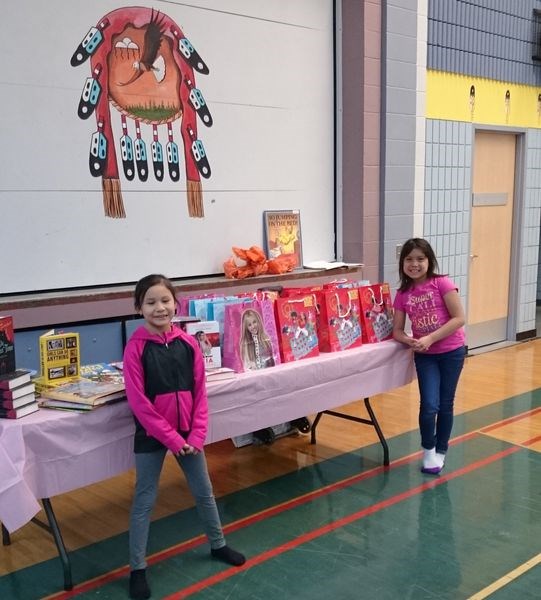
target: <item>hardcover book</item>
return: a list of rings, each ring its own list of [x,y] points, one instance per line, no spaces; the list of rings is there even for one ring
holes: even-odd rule
[[[53,330],[41,335],[39,340],[41,371],[41,376],[45,382],[52,381],[57,382],[80,376],[80,349],[79,334],[71,332],[57,333]]]
[[[125,400],[125,395],[119,392],[102,397],[96,400],[91,404],[87,404],[73,401],[49,399],[47,398],[42,398],[39,402],[40,407],[45,408],[60,410],[83,412],[86,413],[102,406]]]
[[[18,397],[13,399],[4,399],[0,400],[0,408],[7,409],[11,409],[18,408],[30,403],[34,402],[36,397],[34,391],[23,396]]]
[[[219,323],[216,321],[200,321],[193,323],[186,323],[186,333],[190,334],[197,340],[202,351],[205,363],[205,369],[211,369],[221,367],[222,363],[221,356]]]
[[[264,224],[265,242],[267,257],[270,259],[276,258],[283,255],[292,257],[295,261],[295,269],[303,267],[300,210],[283,210],[281,211],[264,211]]]
[[[179,327],[186,332],[186,323],[192,323],[197,322],[201,320],[199,317],[186,315],[176,315],[172,318],[171,322]]]
[[[124,385],[124,378],[122,370],[109,363],[95,363],[97,364],[83,365],[80,368],[80,373],[81,377],[95,381],[101,381],[120,384]]]
[[[0,408],[0,418],[16,419],[25,416],[34,412],[38,411],[39,407],[38,402],[33,402],[17,408],[9,409]]]
[[[125,393],[124,384],[104,381],[95,381],[82,378],[81,378],[55,385],[41,391],[40,394],[42,399],[61,400],[71,402],[75,402],[92,406],[107,401],[120,398],[125,397]]]
[[[235,378],[236,374],[234,370],[230,368],[226,367],[218,367],[216,368],[212,368],[206,369],[206,380],[208,383],[218,381]]]
[[[14,371],[6,374],[0,375],[0,389],[5,390],[11,390],[26,383],[30,382],[31,372],[25,369],[17,369]]]
[[[15,371],[16,367],[15,362],[14,334],[12,316],[0,316],[0,375],[6,374]]]
[[[0,389],[0,400],[13,400],[18,398],[35,392],[35,385],[32,383],[25,383],[25,384],[15,387],[11,389]]]

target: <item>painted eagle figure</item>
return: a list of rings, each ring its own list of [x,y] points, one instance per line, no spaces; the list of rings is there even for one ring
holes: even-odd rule
[[[142,52],[140,61],[134,63],[135,73],[128,81],[119,85],[128,85],[134,82],[146,72],[153,71],[158,71],[159,67],[155,66],[164,31],[163,26],[164,15],[160,15],[159,11],[154,12],[154,9],[152,9],[150,21],[145,31],[144,38],[144,46]]]

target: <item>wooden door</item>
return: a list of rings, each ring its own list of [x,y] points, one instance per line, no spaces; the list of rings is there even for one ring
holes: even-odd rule
[[[478,131],[475,135],[472,183],[472,196],[469,277],[467,316],[467,331],[468,345],[471,349],[507,340],[507,322],[509,307],[509,292],[513,212],[515,161],[516,136],[512,134]]]

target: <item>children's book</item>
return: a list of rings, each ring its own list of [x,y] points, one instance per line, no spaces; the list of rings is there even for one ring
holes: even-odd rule
[[[98,399],[91,404],[86,404],[79,402],[41,398],[39,402],[40,407],[61,410],[84,412],[88,412],[102,406],[125,400],[125,395],[119,392],[117,393],[113,393]]]
[[[4,408],[0,408],[0,418],[17,419],[37,411],[39,410],[39,405],[35,401],[20,407],[10,409]]]
[[[125,391],[123,382],[119,383],[104,381],[95,381],[88,379],[81,378],[66,382],[43,389],[40,393],[41,398],[45,399],[60,400],[71,402],[75,402],[92,406],[106,401],[125,397]]]
[[[95,381],[105,381],[107,382],[124,384],[124,379],[122,370],[109,363],[95,363],[97,364],[83,365],[80,368],[80,373],[81,377]]]
[[[6,374],[15,371],[16,367],[15,362],[14,333],[13,328],[13,321],[11,316],[0,316],[0,375]]]
[[[62,410],[70,412],[74,412],[87,413],[102,405],[89,405],[73,402],[59,400],[45,399],[43,398],[38,401],[40,408],[58,410]]]
[[[20,386],[7,390],[0,390],[0,400],[13,400],[18,398],[35,392],[35,385],[32,383],[26,383]]]
[[[14,371],[6,374],[0,375],[0,389],[5,390],[11,390],[17,387],[30,382],[31,371],[26,369],[17,369]]]
[[[265,242],[267,257],[271,259],[284,255],[289,256],[295,259],[295,269],[303,267],[300,210],[284,210],[274,211],[268,210],[264,212],[264,224]]]
[[[179,327],[186,332],[186,323],[192,323],[197,322],[201,320],[200,318],[196,316],[180,315],[176,315],[172,318],[171,322]]]
[[[186,323],[186,333],[190,334],[197,340],[202,351],[205,363],[205,368],[209,369],[221,367],[222,363],[221,359],[220,336],[219,325],[217,321],[200,321],[193,323]]]
[[[207,383],[229,379],[235,378],[236,374],[233,369],[226,367],[218,367],[216,368],[212,368],[206,369],[206,379]]]
[[[12,399],[0,399],[0,408],[7,409],[16,409],[21,407],[27,404],[34,402],[36,397],[34,392],[29,393],[29,394]]]
[[[41,371],[41,376],[45,382],[52,381],[65,381],[71,378],[80,377],[80,348],[79,333],[69,332],[56,333],[54,329],[42,335],[39,339]]]

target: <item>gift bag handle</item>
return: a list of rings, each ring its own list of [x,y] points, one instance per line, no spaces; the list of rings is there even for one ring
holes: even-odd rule
[[[339,284],[348,283],[348,279],[346,278],[342,278],[340,279],[336,279],[329,282],[329,285],[334,285]]]
[[[320,309],[319,305],[317,301],[316,295],[313,292],[311,295],[313,300],[316,313],[316,314],[320,314]]]
[[[342,314],[340,312],[340,307],[341,305],[339,299],[338,294],[335,293],[336,302],[338,317],[341,318],[345,318],[350,314],[352,306],[351,302],[351,298],[348,293],[348,306],[346,312]]]
[[[381,286],[379,287],[380,293],[380,302],[376,301],[376,299],[374,291],[372,287],[369,288],[370,290],[371,297],[373,304],[381,306],[384,304],[383,294],[383,290]]]
[[[287,303],[297,303],[301,302],[304,303],[304,297],[296,299],[289,298],[287,299]]]

